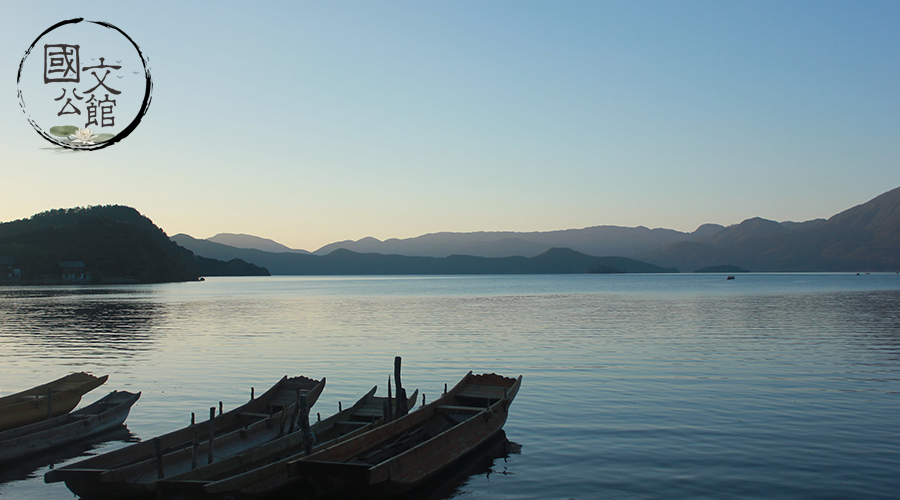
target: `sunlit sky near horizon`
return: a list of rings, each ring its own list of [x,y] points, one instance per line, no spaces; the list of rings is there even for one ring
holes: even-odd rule
[[[405,238],[438,231],[543,231],[603,225],[662,227],[690,232],[703,223],[734,224],[754,216],[781,221],[826,218],[900,185],[900,2],[598,2],[275,2],[255,4],[227,2],[25,2],[5,5],[0,20],[0,222],[20,219],[48,209],[118,203],[136,208],[171,235],[184,232],[201,239],[222,232],[253,234],[309,251],[338,240]],[[57,151],[31,128],[17,101],[16,72],[27,47],[51,24],[77,17],[111,23],[130,35],[149,59],[154,88],[149,112],[132,135],[108,149],[79,153]]]

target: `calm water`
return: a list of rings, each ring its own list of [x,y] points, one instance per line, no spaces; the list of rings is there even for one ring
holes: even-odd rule
[[[129,439],[146,439],[184,425],[222,400],[228,409],[247,401],[251,385],[262,391],[284,374],[327,377],[327,388],[313,410],[327,416],[377,383],[382,394],[396,354],[403,357],[403,384],[423,391],[429,401],[469,370],[525,376],[505,431],[522,452],[493,461],[492,472],[472,475],[449,495],[469,499],[711,498],[898,498],[900,483],[900,275],[892,274],[749,274],[727,282],[722,275],[657,275],[274,278],[213,278],[201,283],[110,287],[0,288],[0,394],[10,394],[78,370],[111,375],[108,383],[83,399],[88,404],[113,389],[144,392],[127,421],[128,431],[93,450],[73,448],[56,455],[57,465],[73,462],[79,454],[115,449]],[[47,461],[7,467],[0,474],[0,497],[16,499],[72,499],[63,483],[43,484]]]

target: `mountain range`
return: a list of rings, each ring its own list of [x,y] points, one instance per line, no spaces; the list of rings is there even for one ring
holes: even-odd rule
[[[752,218],[702,238],[674,243],[639,253],[636,257],[663,266],[676,266],[683,270],[730,263],[753,271],[792,272],[815,271],[827,272],[848,271],[898,271],[900,267],[900,187],[887,192],[867,202],[844,211],[826,220],[818,219],[799,224],[778,223],[760,218]]]
[[[690,233],[660,228],[605,226],[544,232],[511,232],[433,233],[412,238],[380,240],[371,237],[332,243],[311,253],[316,256],[327,256],[339,249],[365,254],[442,258],[461,255],[487,258],[536,257],[556,248],[566,248],[588,256],[618,256],[645,262],[656,266],[690,271],[713,266],[732,265],[758,272],[821,271],[895,271],[900,269],[900,187],[827,219],[816,219],[803,222],[778,222],[755,217],[727,227],[716,224],[705,224]],[[253,236],[222,233],[206,240],[195,239],[187,235],[174,235],[173,240],[200,255],[225,260],[238,258],[264,266],[276,274],[305,251],[292,249],[273,241]]]
[[[455,274],[532,274],[597,273],[658,273],[679,272],[673,268],[666,268],[623,257],[596,257],[565,248],[552,248],[536,256],[487,257],[466,255],[452,255],[444,257],[418,256],[357,252],[342,248],[337,248],[326,255],[304,254],[289,252],[272,253],[256,249],[238,248],[206,240],[197,239],[185,234],[178,234],[171,237],[173,241],[199,255],[222,260],[240,259],[267,268],[273,275],[364,275]]]

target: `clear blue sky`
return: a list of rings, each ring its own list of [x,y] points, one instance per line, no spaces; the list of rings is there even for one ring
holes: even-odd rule
[[[260,4],[229,2],[24,2],[6,5],[0,23],[0,221],[15,220],[52,208],[107,204],[132,205],[168,232],[208,237],[220,232],[250,233],[309,250],[342,239],[409,237],[437,231],[550,230],[605,225],[662,227],[690,231],[706,221],[729,225],[754,216],[783,221],[827,217],[900,185],[900,2],[521,2],[273,2]],[[16,71],[27,47],[48,26],[75,17],[112,23],[130,35],[149,58],[154,84],[152,104],[139,129],[118,145],[91,153],[57,153],[29,126],[16,98]]]

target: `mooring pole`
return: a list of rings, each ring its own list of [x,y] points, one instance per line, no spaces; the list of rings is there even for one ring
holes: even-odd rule
[[[213,462],[214,445],[215,431],[215,420],[216,412],[215,414],[216,407],[210,407],[209,432],[208,457],[208,464],[212,464]]]
[[[405,415],[407,412],[407,404],[405,392],[403,389],[401,381],[401,357],[396,355],[395,360],[394,375],[396,387],[396,410],[395,414],[399,417]]]
[[[389,376],[387,387],[388,391],[387,402],[387,411],[384,415],[388,422],[393,420],[393,416],[392,405],[393,407],[392,395],[391,378],[389,374]]]

